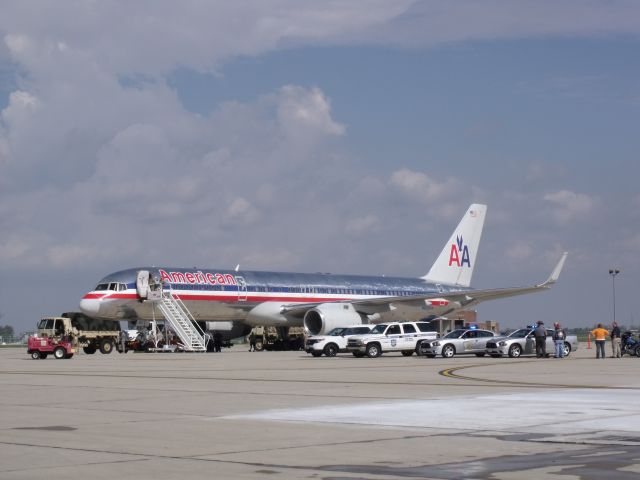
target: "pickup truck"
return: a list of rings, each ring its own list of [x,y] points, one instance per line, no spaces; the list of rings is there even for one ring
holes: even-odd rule
[[[416,350],[417,345],[423,340],[430,339],[435,339],[438,335],[436,326],[428,322],[394,322],[392,323],[382,323],[377,325],[367,334],[353,336],[348,339],[347,346],[347,350],[357,357],[361,357],[365,355],[371,358],[377,357],[386,352],[400,352],[405,356],[411,356]]]

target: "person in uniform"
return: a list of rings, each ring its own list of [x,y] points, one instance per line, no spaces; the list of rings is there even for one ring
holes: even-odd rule
[[[538,321],[537,326],[534,331],[535,344],[536,348],[536,358],[546,358],[546,341],[547,333],[543,321]]]

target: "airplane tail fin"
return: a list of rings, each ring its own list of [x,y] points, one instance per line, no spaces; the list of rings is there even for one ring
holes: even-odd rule
[[[468,209],[428,273],[421,278],[429,282],[466,287],[470,286],[471,279],[477,258],[477,254],[487,209],[487,205],[479,204],[472,204]]]

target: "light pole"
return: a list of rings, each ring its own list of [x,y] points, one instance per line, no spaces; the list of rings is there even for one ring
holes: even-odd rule
[[[609,269],[609,274],[611,275],[612,279],[613,304],[613,321],[615,322],[616,321],[616,317],[615,292],[615,277],[620,273],[620,269]]]

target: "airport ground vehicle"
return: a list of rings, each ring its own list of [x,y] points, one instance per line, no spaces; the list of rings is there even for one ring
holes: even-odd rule
[[[487,342],[495,336],[494,332],[473,328],[453,330],[441,338],[433,340],[424,340],[420,341],[416,349],[417,355],[424,355],[431,358],[441,355],[446,358],[450,358],[457,354],[474,354],[477,356],[484,356]]]
[[[65,337],[58,339],[47,336],[30,336],[28,339],[28,347],[27,351],[33,359],[45,359],[50,353],[57,359],[69,359],[73,357],[75,350],[69,338]]]
[[[514,331],[508,336],[498,337],[488,340],[486,347],[486,353],[497,358],[507,355],[512,358],[516,358],[526,354],[535,354],[535,339],[533,333],[535,326],[530,326]],[[567,335],[565,340],[564,349],[564,357],[568,356],[571,352],[577,350],[579,345],[576,335]],[[546,341],[546,348],[547,356],[553,355],[555,351],[555,347],[553,337],[554,329],[546,329],[547,334]]]
[[[304,331],[303,327],[284,327],[262,326],[257,326],[252,329],[250,334],[255,335],[256,351],[260,351],[265,350],[269,351],[301,350],[304,348]]]
[[[359,335],[368,333],[374,325],[352,325],[354,326],[336,328],[330,331],[327,335],[308,337],[305,343],[305,351],[315,357],[319,357],[323,354],[328,357],[334,356],[338,353],[347,351],[347,343],[349,338],[354,335]]]
[[[59,317],[48,317],[40,320],[37,327],[37,333],[39,337],[46,336],[53,339],[60,339],[64,337],[69,337],[74,346],[82,347],[84,352],[88,354],[93,354],[99,349],[102,354],[110,354],[118,343],[118,339],[120,334],[120,326],[119,322],[107,321],[97,321],[86,316],[80,313],[66,313]]]
[[[366,355],[371,358],[380,356],[383,353],[388,352],[399,351],[405,356],[411,356],[416,350],[417,345],[419,341],[427,339],[433,339],[437,338],[436,326],[428,322],[404,322],[400,323],[394,322],[392,323],[382,323],[377,325],[368,333],[360,335],[355,335],[348,339],[347,346],[347,350],[355,356],[360,357]]]

